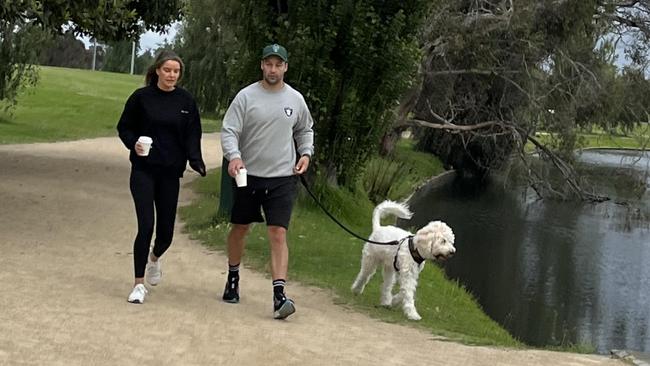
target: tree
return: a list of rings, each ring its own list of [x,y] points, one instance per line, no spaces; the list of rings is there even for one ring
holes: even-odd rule
[[[275,42],[285,45],[289,51],[289,70],[286,76],[289,83],[303,92],[315,120],[316,142],[318,152],[315,156],[316,169],[331,182],[352,186],[368,158],[375,153],[378,141],[391,124],[401,95],[411,84],[415,76],[420,56],[417,37],[429,1],[415,0],[396,2],[363,0],[295,1],[267,1],[267,8],[254,1],[241,2],[224,0],[212,6],[204,6],[205,0],[196,0],[189,3],[186,22],[181,33],[183,44],[181,50],[187,65],[188,75],[185,83],[195,94],[203,107],[211,111],[223,110],[238,89],[260,78],[259,63],[261,49],[266,44]]]
[[[132,53],[133,43],[129,40],[123,40],[125,41],[109,42],[108,46],[108,50],[106,54],[106,59],[102,70],[106,71],[124,73],[130,73]],[[139,48],[139,44],[136,44],[136,52]]]
[[[47,45],[49,46],[43,48],[39,56],[39,64],[42,65],[86,69],[90,68],[92,60],[92,53],[86,49],[84,44],[81,40],[77,39],[71,31],[67,31],[62,35],[55,36]]]
[[[133,45],[131,41],[122,41],[118,42],[109,42],[106,60],[101,70],[106,71],[125,73],[130,73],[132,50]],[[150,49],[142,51],[141,50],[139,42],[136,42],[135,49],[136,55],[134,62],[133,74],[145,74],[149,66],[153,63],[156,53],[160,51],[160,49],[174,49],[167,42],[156,50]]]
[[[24,23],[20,21],[16,23],[10,23],[0,19],[0,102],[5,101],[4,109],[9,110],[15,105],[17,96],[21,89],[25,87],[36,83],[38,75],[36,71],[36,67],[33,61],[37,56],[38,45],[46,39],[45,35],[36,27],[28,23]]]
[[[640,121],[644,121],[650,123],[650,115],[648,108],[650,105],[650,80],[646,79],[646,74],[643,69],[638,69],[631,67],[626,67],[619,79],[618,89],[620,90],[620,96],[615,118],[625,125],[633,125]]]
[[[451,2],[440,1],[435,3],[423,34],[422,45],[425,54],[420,71],[421,82],[404,97],[393,134],[411,126],[425,127],[416,130],[420,148],[437,154],[447,165],[458,169],[461,173],[480,177],[499,167],[516,152],[529,165],[524,147],[526,140],[534,144],[543,158],[555,165],[564,175],[569,190],[562,190],[551,184],[549,179],[531,167],[530,184],[542,196],[554,195],[564,197],[574,194],[584,199],[603,199],[583,189],[570,164],[573,150],[578,144],[578,132],[594,125],[617,126],[624,122],[620,117],[616,94],[621,92],[619,76],[613,64],[615,46],[610,36],[614,25],[607,14],[618,11],[613,0],[608,8],[600,0],[570,1],[547,0],[542,2],[530,0],[512,1],[467,0]],[[557,138],[543,144],[535,138],[535,131],[547,131]]]
[[[65,25],[75,35],[84,34],[111,41],[132,38],[141,33],[142,28],[161,32],[171,22],[180,18],[181,12],[182,0],[81,0],[71,1],[49,0],[40,1],[34,0],[20,0],[16,1],[3,1],[0,5],[0,29],[2,33],[2,51],[0,55],[0,101],[7,100],[9,106],[15,105],[16,101],[15,97],[22,86],[35,83],[36,73],[33,64],[37,59],[39,47],[25,48],[25,42],[30,39],[27,35],[35,34],[30,30],[38,28],[48,33],[57,34],[62,32]]]
[[[186,71],[183,82],[194,94],[203,111],[210,113],[222,113],[240,88],[259,77],[259,69],[255,66],[259,62],[255,45],[266,42],[264,39],[252,39],[255,33],[249,32],[247,28],[262,28],[258,20],[265,17],[266,8],[253,1],[219,0],[191,0],[188,4],[184,21],[177,35],[177,48],[185,63]]]
[[[141,75],[145,74],[149,66],[153,63],[154,59],[154,55],[153,50],[147,49],[141,54],[136,58],[135,62],[134,73],[137,74],[141,74]]]
[[[48,0],[41,1],[33,0],[19,0],[17,1],[4,1],[0,6],[0,19],[8,23],[14,23],[18,22],[35,24],[50,32],[59,33],[63,25],[67,25],[75,35],[84,34],[110,41],[134,38],[141,33],[143,27],[147,30],[162,32],[171,22],[180,19],[181,14],[182,0],[80,0],[70,1]]]

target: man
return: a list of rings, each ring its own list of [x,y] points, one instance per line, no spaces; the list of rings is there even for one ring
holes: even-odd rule
[[[224,115],[221,141],[224,157],[229,161],[228,174],[233,178],[243,167],[248,171],[247,187],[236,187],[233,183],[234,201],[231,216],[232,227],[227,240],[229,272],[222,300],[232,303],[239,303],[239,268],[245,245],[245,238],[252,223],[266,221],[271,253],[271,266],[273,289],[274,319],[284,319],[295,312],[295,303],[285,295],[288,261],[288,250],[286,235],[297,190],[297,175],[303,174],[308,168],[313,151],[312,117],[302,95],[284,82],[284,75],[288,68],[288,54],[286,48],[274,43],[263,48],[261,61],[262,79],[240,90]]]

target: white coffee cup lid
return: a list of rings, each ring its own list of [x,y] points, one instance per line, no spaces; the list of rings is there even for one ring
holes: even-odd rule
[[[151,144],[153,141],[151,137],[145,136],[140,136],[138,140],[138,141],[142,143],[146,143]]]

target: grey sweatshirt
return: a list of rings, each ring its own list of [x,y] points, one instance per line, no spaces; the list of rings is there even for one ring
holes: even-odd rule
[[[313,152],[313,121],[309,110],[302,95],[286,83],[280,91],[270,91],[263,88],[260,81],[241,89],[230,105],[224,117],[222,130],[221,141],[224,156],[228,161],[241,157],[249,175],[261,177],[276,177],[291,176],[296,162],[296,154],[294,144],[294,139],[299,154],[312,156]]]

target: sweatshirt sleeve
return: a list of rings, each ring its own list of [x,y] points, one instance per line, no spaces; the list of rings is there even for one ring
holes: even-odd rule
[[[195,101],[193,101],[190,111],[190,117],[187,134],[186,135],[186,147],[188,160],[195,163],[203,161],[202,157],[201,146],[202,129],[199,111]]]
[[[139,116],[137,96],[134,92],[128,99],[125,104],[124,109],[118,122],[117,127],[118,134],[121,140],[127,149],[133,150],[138,138],[138,126]]]
[[[243,98],[240,92],[233,100],[225,114],[223,120],[221,134],[221,141],[223,156],[229,161],[237,158],[241,158],[241,153],[239,149],[239,141],[243,127],[243,121],[245,113],[245,107]]]
[[[303,98],[302,101],[302,108],[295,125],[293,129],[294,140],[296,141],[297,149],[300,156],[307,155],[312,156],[314,152],[313,141],[314,137],[313,128],[313,120],[310,112]]]

